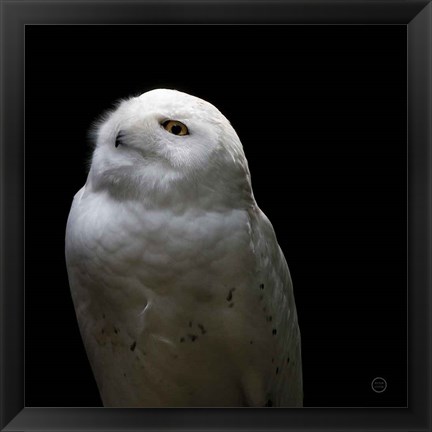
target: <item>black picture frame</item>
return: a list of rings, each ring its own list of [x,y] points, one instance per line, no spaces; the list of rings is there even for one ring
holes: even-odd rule
[[[430,394],[431,390],[430,355],[431,336],[430,329],[431,300],[430,293],[430,218],[431,76],[431,5],[429,1],[326,2],[328,1],[307,1],[261,2],[153,2],[134,1],[128,2],[73,2],[69,1],[47,2],[37,1],[27,2],[1,1],[2,42],[1,125],[2,196],[1,303],[2,308],[1,343],[1,424],[2,430],[70,430],[95,429],[99,430],[192,429],[266,429],[316,430],[323,429],[408,430],[413,431],[430,430]],[[316,408],[299,410],[179,409],[153,410],[73,408],[24,408],[23,350],[24,288],[24,179],[23,149],[24,145],[24,25],[29,24],[180,23],[211,24],[217,23],[248,24],[405,24],[408,32],[408,168],[409,222],[408,233],[409,253],[408,268],[410,325],[409,330],[409,408],[341,409]]]

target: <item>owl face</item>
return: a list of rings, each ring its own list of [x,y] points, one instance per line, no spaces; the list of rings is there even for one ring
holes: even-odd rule
[[[184,173],[202,168],[225,150],[229,153],[229,145],[232,140],[237,138],[233,129],[226,118],[211,104],[195,97],[174,90],[153,90],[142,95],[122,102],[101,127],[97,139],[97,150],[107,153],[112,161],[117,160],[119,164],[133,164],[137,166],[148,166],[154,164],[164,165],[166,169],[180,170]]]
[[[165,190],[179,185],[186,189],[193,184],[201,183],[216,188],[224,183],[224,188],[234,187],[241,182],[245,182],[248,175],[247,164],[239,138],[228,121],[219,110],[209,103],[196,97],[174,90],[158,89],[121,102],[115,111],[109,114],[97,129],[96,147],[93,155],[91,173],[95,183],[110,188],[123,188],[123,193],[129,193],[131,189],[143,190],[154,187]]]

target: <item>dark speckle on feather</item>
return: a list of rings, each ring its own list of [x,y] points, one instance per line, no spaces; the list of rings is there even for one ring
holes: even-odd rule
[[[277,367],[276,370],[276,375],[277,375],[279,371],[279,367]]]
[[[275,328],[272,330],[272,334],[275,335],[277,334],[277,330]]]
[[[268,407],[272,407],[273,406],[271,398],[270,400],[269,398],[265,406]]]
[[[183,337],[182,338],[181,336],[180,341],[182,344],[185,340],[185,338]]]
[[[115,326],[114,328],[114,333],[117,334],[119,333],[119,331]]]
[[[136,347],[136,341],[135,341],[131,344],[130,349],[132,351],[134,351]]]
[[[235,305],[234,304],[232,301],[229,305],[230,309],[231,308]]]
[[[253,344],[253,340],[252,341],[251,339],[250,344]]]
[[[193,342],[198,338],[198,336],[194,334],[188,334],[189,339]]]
[[[264,284],[260,284],[260,289],[263,290],[264,288]]]
[[[205,335],[204,334],[206,333],[206,329],[205,328],[202,324],[198,324],[199,330],[200,328],[201,334]]]
[[[290,362],[290,358],[288,356],[287,361],[288,364]]]
[[[104,313],[102,315],[103,319],[107,318],[106,317]]]
[[[235,288],[231,288],[229,291],[229,292],[226,298],[227,301],[231,301],[233,297],[233,293],[235,290]]]

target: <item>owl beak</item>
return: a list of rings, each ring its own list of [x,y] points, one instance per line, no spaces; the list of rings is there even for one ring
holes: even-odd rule
[[[125,134],[123,131],[119,131],[119,132],[116,137],[115,144],[115,148],[116,148],[121,144],[123,144],[122,139],[124,138]]]

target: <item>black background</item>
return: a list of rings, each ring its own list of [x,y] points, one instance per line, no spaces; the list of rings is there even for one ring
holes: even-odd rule
[[[81,342],[69,290],[64,257],[64,232],[71,201],[85,181],[92,148],[87,134],[92,123],[118,99],[159,87],[176,88],[207,100],[219,108],[232,123],[242,141],[250,167],[256,200],[273,224],[292,274],[302,337],[305,406],[406,406],[407,313],[406,254],[407,193],[406,94],[406,26],[358,26],[26,26],[26,41],[25,248],[25,318],[25,406],[101,406],[100,398]],[[372,378],[385,377],[389,388],[382,394],[372,392]]]

